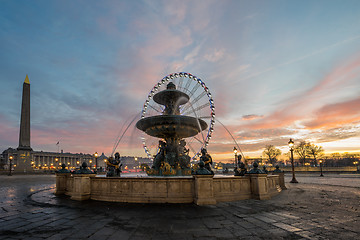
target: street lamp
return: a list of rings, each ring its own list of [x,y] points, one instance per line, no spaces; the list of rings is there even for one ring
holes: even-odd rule
[[[237,148],[235,146],[233,150],[235,156],[234,163],[234,168],[236,168],[237,152]]]
[[[359,166],[358,165],[359,161],[354,161],[353,163],[356,168],[356,171],[359,172]]]
[[[9,172],[8,176],[12,176],[12,164],[13,156],[9,156]]]
[[[97,172],[97,165],[98,167],[97,162],[98,154],[96,151],[94,155],[95,157],[95,172]]]
[[[319,160],[320,166],[320,173],[321,171],[320,177],[324,177],[322,170],[322,165],[323,161],[321,160]]]
[[[294,148],[293,150],[294,146],[294,143],[292,139],[290,137],[290,141],[288,143],[290,149],[291,155],[292,172],[292,181],[291,179],[290,183],[298,183],[298,182],[295,177],[294,163],[293,154]]]

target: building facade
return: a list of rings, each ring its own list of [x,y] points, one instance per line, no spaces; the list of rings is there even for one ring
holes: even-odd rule
[[[5,170],[9,170],[11,164],[12,171],[17,172],[40,171],[48,171],[61,169],[61,165],[64,163],[67,169],[72,170],[79,168],[82,163],[86,162],[88,166],[94,169],[95,167],[95,158],[92,154],[74,153],[67,153],[59,152],[61,153],[54,152],[32,151],[28,152],[29,155],[25,156],[30,160],[30,164],[31,168],[21,169],[19,169],[22,159],[21,152],[16,149],[8,148],[1,155],[1,161],[0,166]]]

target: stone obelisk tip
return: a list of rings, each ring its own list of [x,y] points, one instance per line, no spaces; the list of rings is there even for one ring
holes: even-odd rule
[[[27,74],[24,82],[24,83],[29,84],[30,84],[29,79]]]

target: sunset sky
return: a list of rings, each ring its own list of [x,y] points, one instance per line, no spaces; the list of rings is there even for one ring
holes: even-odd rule
[[[227,0],[218,1],[202,0],[190,1],[129,1],[40,1],[0,0],[0,151],[18,146],[19,125],[22,85],[27,73],[31,84],[31,145],[34,150],[57,151],[57,141],[65,152],[100,153],[110,154],[122,126],[139,113],[149,92],[155,84],[165,76],[173,72],[189,72],[201,78],[211,91],[216,109],[216,116],[231,132],[246,156],[259,157],[266,145],[273,144],[284,152],[288,151],[287,143],[292,137],[297,145],[301,139],[322,146],[326,152],[360,152],[360,1],[341,0],[307,1],[279,1],[271,0],[257,1]],[[217,161],[232,159],[234,143],[221,124],[217,123],[208,149]],[[139,132],[133,125],[117,150],[122,155],[146,156],[142,148]]]

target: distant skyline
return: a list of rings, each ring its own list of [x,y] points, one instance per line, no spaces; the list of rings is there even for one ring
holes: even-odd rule
[[[0,5],[0,151],[18,146],[22,84],[28,74],[31,86],[31,145],[34,150],[58,151],[57,141],[65,152],[110,154],[122,125],[140,112],[149,91],[161,78],[173,72],[189,72],[201,78],[211,90],[216,108],[216,116],[231,132],[246,156],[259,157],[265,146],[271,144],[281,149],[284,153],[288,152],[287,142],[292,137],[297,145],[302,139],[323,146],[325,153],[338,152],[360,152],[360,1],[274,1],[213,1],[209,0],[189,1],[43,1],[1,0]],[[234,143],[222,126],[217,122],[208,150],[218,162],[232,160]],[[117,149],[121,155],[145,156],[138,131],[132,128]]]

